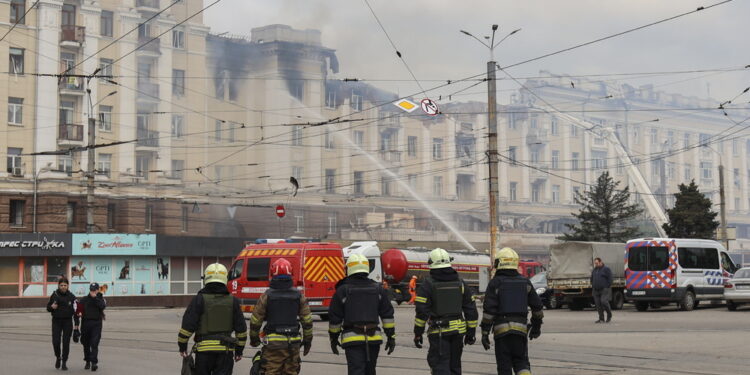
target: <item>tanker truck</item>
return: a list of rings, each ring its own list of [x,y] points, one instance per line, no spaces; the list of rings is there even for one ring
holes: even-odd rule
[[[369,278],[377,282],[386,282],[390,290],[389,292],[393,300],[399,304],[410,299],[408,284],[412,276],[417,276],[417,284],[430,274],[428,262],[430,249],[418,248],[398,249],[394,248],[381,252],[376,241],[364,241],[362,242],[355,242],[343,249],[345,258],[356,253],[363,255],[368,258],[370,265],[370,271]],[[456,251],[448,251],[453,258],[452,266],[473,290],[475,294],[483,293],[489,280],[490,262],[489,256]]]

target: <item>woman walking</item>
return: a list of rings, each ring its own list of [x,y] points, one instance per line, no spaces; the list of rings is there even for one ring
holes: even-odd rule
[[[47,310],[52,314],[52,338],[54,353],[56,357],[55,368],[63,370],[67,370],[66,363],[68,359],[71,335],[73,331],[73,321],[75,321],[75,329],[79,330],[79,317],[75,315],[77,301],[73,293],[69,291],[69,281],[64,277],[58,278],[58,289],[53,292],[47,305]]]

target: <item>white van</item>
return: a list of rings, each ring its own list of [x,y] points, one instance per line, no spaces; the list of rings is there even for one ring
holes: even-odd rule
[[[681,310],[692,310],[701,301],[720,301],[724,299],[724,285],[738,268],[733,262],[724,248],[720,243],[711,240],[693,239],[645,238],[627,241],[625,255],[626,299],[634,302],[638,311],[645,311],[650,306],[660,306],[676,301]]]

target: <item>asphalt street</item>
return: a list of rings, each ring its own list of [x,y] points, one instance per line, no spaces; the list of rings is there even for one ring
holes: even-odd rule
[[[531,342],[529,350],[534,374],[649,374],[664,373],[699,375],[708,374],[750,374],[750,360],[746,346],[750,335],[750,306],[731,313],[723,306],[702,306],[691,312],[677,311],[673,306],[639,313],[630,305],[623,310],[615,312],[614,320],[608,324],[594,324],[596,313],[592,311],[545,310],[545,318],[541,337]],[[182,309],[119,309],[114,307],[108,310],[100,351],[100,374],[178,374],[181,366],[176,341],[182,314]],[[56,374],[50,338],[50,316],[45,310],[0,311],[0,374]],[[400,305],[396,310],[398,348],[390,357],[381,352],[378,373],[384,375],[403,374],[405,370],[411,375],[430,374],[425,360],[427,350],[414,348],[412,342],[413,307]],[[311,354],[303,358],[302,374],[346,374],[345,357],[333,355],[329,348],[326,322],[319,321],[316,316],[314,341]],[[485,352],[477,339],[477,344],[466,348],[463,357],[463,374],[492,374],[496,370],[492,350]],[[71,374],[84,373],[81,346],[71,342],[71,356],[68,366]],[[257,349],[247,347],[244,359],[235,365],[235,374],[249,374],[250,358]]]

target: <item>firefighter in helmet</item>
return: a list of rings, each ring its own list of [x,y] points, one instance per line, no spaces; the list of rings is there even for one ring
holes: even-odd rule
[[[529,340],[540,337],[543,314],[543,306],[541,301],[530,281],[518,273],[519,255],[512,249],[507,247],[498,251],[495,256],[496,274],[487,286],[484,302],[481,326],[482,334],[482,344],[485,350],[489,350],[490,346],[489,336],[492,331],[495,343],[495,354],[497,365],[497,374],[502,375],[531,375],[528,353],[528,346],[527,335]],[[527,312],[529,306],[532,311],[531,324],[527,326]]]
[[[264,320],[266,323],[263,330],[267,342],[262,350],[260,373],[267,375],[297,375],[300,371],[300,345],[304,348],[303,352],[305,356],[309,353],[313,336],[313,327],[311,311],[306,299],[294,286],[292,275],[292,266],[290,262],[282,257],[271,263],[270,272],[271,276],[270,287],[259,299],[250,318],[250,327],[249,334],[251,346],[256,347],[261,344],[260,333]],[[303,330],[300,335],[300,321]]]
[[[240,306],[239,300],[230,295],[226,285],[227,281],[227,270],[225,266],[219,263],[209,264],[204,273],[204,286],[191,301],[183,316],[181,328],[178,335],[179,351],[184,358],[189,356],[187,345],[190,337],[195,334],[193,349],[196,353],[195,364],[197,375],[225,375],[232,374],[233,362],[241,360],[247,336],[247,327]],[[234,331],[235,337],[231,336]]]
[[[423,342],[423,336],[426,325],[430,345],[427,357],[428,364],[433,375],[450,374],[461,374],[461,358],[464,345],[473,345],[476,340],[476,332],[478,313],[471,290],[452,267],[451,263],[452,259],[446,250],[438,248],[430,252],[428,263],[430,268],[430,274],[417,289],[416,306],[416,313],[414,329],[415,336],[414,341],[416,347],[421,349]]]
[[[380,285],[367,277],[370,271],[368,258],[360,254],[353,254],[347,260],[347,277],[339,282],[328,311],[329,315],[329,333],[332,353],[339,355],[338,346],[344,347],[349,375],[375,375],[378,355],[381,343],[386,340],[385,350],[389,356],[395,348],[395,330],[394,311],[385,289]],[[378,325],[379,318],[382,322],[384,337]]]

